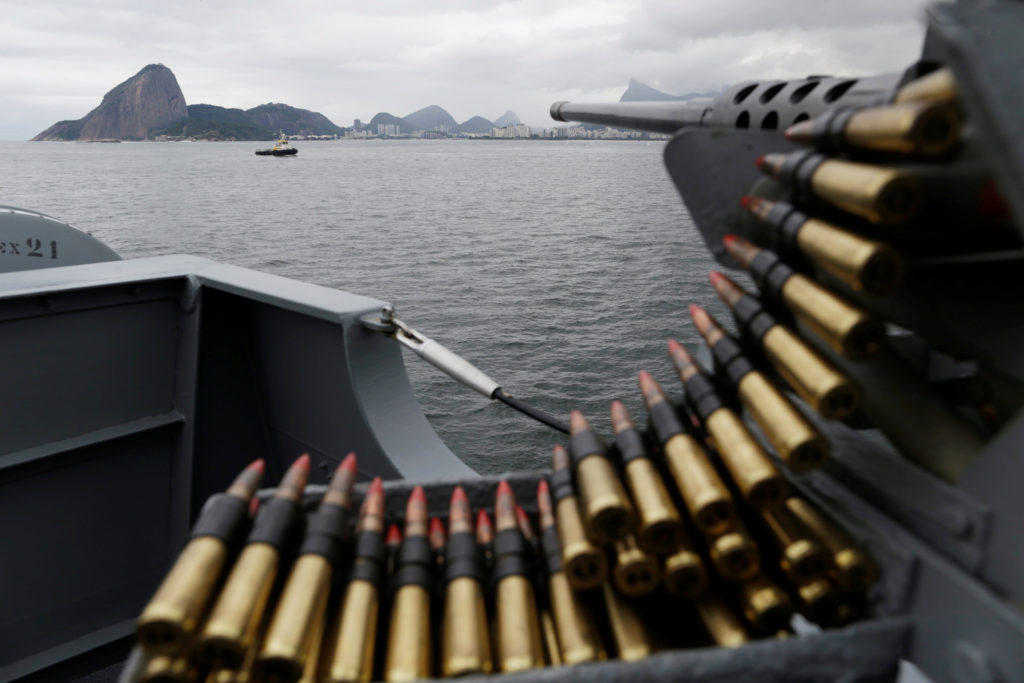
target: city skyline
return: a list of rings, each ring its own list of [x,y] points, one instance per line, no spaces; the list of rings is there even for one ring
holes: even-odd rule
[[[803,4],[797,0],[766,4],[741,0],[689,3],[598,0],[553,6],[536,0],[509,2],[443,0],[433,3],[394,2],[347,8],[322,0],[310,0],[284,5],[267,1],[164,3],[111,0],[89,7],[65,0],[42,0],[29,4],[0,0],[7,27],[4,50],[0,52],[0,88],[5,94],[0,139],[28,139],[56,121],[80,118],[100,103],[103,94],[148,63],[161,62],[175,72],[188,104],[209,104],[246,109],[271,101],[317,111],[344,127],[382,111],[402,116],[431,104],[443,105],[459,122],[477,115],[493,120],[509,109],[531,127],[551,127],[546,111],[553,100],[616,101],[633,78],[675,94],[721,88],[751,78],[793,78],[815,73],[854,75],[900,70],[913,61],[921,47],[923,1]]]

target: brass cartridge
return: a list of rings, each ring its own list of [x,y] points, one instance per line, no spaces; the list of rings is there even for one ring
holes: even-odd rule
[[[614,639],[618,658],[624,661],[635,661],[649,656],[653,651],[650,637],[644,624],[627,600],[618,594],[607,580],[602,585],[602,591],[612,635]]]
[[[761,515],[777,545],[781,554],[780,563],[783,570],[794,583],[802,584],[824,575],[831,565],[831,560],[828,552],[813,536],[808,528],[784,505],[768,510],[761,510]]]
[[[257,678],[279,681],[297,681],[301,678],[308,658],[317,656],[312,649],[325,617],[331,577],[331,566],[323,556],[315,554],[306,554],[298,558],[279,601],[278,606],[255,665]]]
[[[667,554],[677,546],[682,538],[683,530],[682,521],[665,487],[663,480],[654,463],[647,455],[640,432],[636,429],[626,408],[619,400],[611,403],[611,418],[621,459],[624,464],[624,475],[637,515],[637,539],[641,548],[648,552],[656,554]]]
[[[950,102],[917,101],[851,110],[831,110],[814,119],[797,123],[785,131],[786,138],[794,142],[813,145],[823,152],[833,152],[859,149],[885,153],[932,157],[946,154],[958,143],[960,128],[960,121],[956,107]]]
[[[540,614],[540,622],[543,639],[545,660],[549,666],[558,667],[563,665],[559,643],[552,615],[550,610],[546,608],[542,608]]]
[[[789,185],[796,187],[798,192],[812,195],[823,201],[876,224],[900,224],[912,219],[920,209],[922,192],[917,179],[897,169],[829,158],[810,152],[801,151],[788,154],[767,154],[757,160],[761,170]]]
[[[942,68],[908,83],[898,90],[893,103],[920,102],[954,102],[957,97],[957,90],[955,81],[951,68]]]
[[[787,490],[785,480],[771,460],[732,410],[724,407],[717,410],[706,420],[705,425],[710,436],[714,439],[716,447],[745,500],[755,507],[761,508],[776,504],[782,500]]]
[[[670,356],[687,393],[687,399],[710,436],[714,439],[715,446],[744,499],[754,506],[759,508],[780,503],[786,491],[786,483],[776,466],[749,432],[735,413],[723,403],[707,376],[698,367],[688,352],[676,340],[670,340],[668,346]]]
[[[718,574],[726,580],[735,581],[745,580],[753,577],[760,570],[760,554],[756,544],[742,525],[737,521],[734,529],[715,537],[709,537],[708,542],[710,559]]]
[[[426,495],[422,487],[416,486],[410,495],[406,507],[404,540],[399,552],[397,573],[393,580],[397,588],[391,609],[384,677],[386,681],[409,681],[429,677],[431,673],[432,643],[430,618],[431,598],[430,589],[433,579],[433,568],[428,537],[428,515]]]
[[[236,669],[242,665],[246,652],[253,643],[266,608],[279,565],[279,545],[283,544],[301,513],[298,504],[307,481],[309,472],[309,455],[303,455],[293,463],[280,483],[272,499],[260,510],[249,536],[249,541],[238,558],[216,602],[199,638],[198,649],[200,661],[212,668]]]
[[[331,683],[366,683],[372,679],[374,651],[377,628],[379,604],[379,590],[377,584],[364,580],[353,580],[347,586],[343,603],[335,648],[327,671],[327,680]]]
[[[838,353],[853,358],[864,357],[877,351],[884,336],[883,326],[867,314],[783,263],[775,253],[758,247],[747,240],[727,234],[723,241],[729,253],[748,269],[759,286],[773,297],[782,301],[787,308],[816,335]]]
[[[491,657],[488,621],[482,589],[478,581],[470,576],[455,578],[449,582],[446,593],[443,639],[442,672],[445,678],[475,673],[490,673],[493,667]]]
[[[546,637],[549,643],[553,640],[559,645],[561,663],[569,665],[601,659],[605,657],[600,637],[587,608],[573,590],[564,570],[560,542],[552,506],[550,489],[546,480],[541,480],[538,485],[537,499],[543,548],[547,573],[548,599],[555,632],[555,638]]]
[[[586,590],[595,588],[603,581],[607,574],[607,559],[605,553],[592,544],[587,536],[573,487],[568,452],[561,446],[555,446],[553,450],[552,492],[554,499],[556,524],[561,542],[562,560],[568,580],[575,590]]]
[[[683,429],[661,387],[648,372],[643,371],[638,374],[638,380],[655,432],[660,440],[669,471],[697,528],[705,533],[720,533],[729,528],[736,516],[733,498],[704,451],[695,439]]]
[[[820,465],[829,452],[828,442],[815,430],[792,404],[743,354],[738,343],[731,337],[699,306],[690,304],[690,316],[714,355],[716,366],[729,383],[734,386],[741,401],[761,428],[782,460],[794,471],[801,472]]]
[[[748,622],[760,633],[775,633],[788,627],[793,611],[789,598],[784,591],[763,575],[759,574],[751,579],[740,584],[738,593],[739,601]]]
[[[670,592],[680,597],[692,599],[703,593],[707,587],[707,571],[699,554],[695,552],[688,542],[673,553],[664,558],[662,565],[662,573],[666,587]]]
[[[567,665],[600,660],[606,658],[601,640],[591,615],[579,596],[572,590],[564,573],[559,572],[551,575],[549,582],[549,597],[562,660]]]
[[[903,272],[903,260],[897,251],[888,245],[845,230],[831,223],[811,217],[787,202],[775,202],[756,197],[742,197],[742,206],[773,232],[776,240],[790,250],[796,250],[806,255],[818,266],[855,290],[877,293],[891,290],[899,281]]]
[[[200,657],[207,665],[218,668],[238,668],[242,664],[246,651],[253,642],[260,619],[267,605],[278,567],[278,549],[262,542],[247,545],[233,567],[229,581],[222,590],[214,610],[205,625],[200,640],[199,649]]]
[[[615,557],[615,564],[612,570],[614,581],[619,592],[630,597],[636,597],[649,594],[657,587],[659,580],[659,567],[656,559],[641,550],[635,536],[631,534],[614,543]]]
[[[711,638],[721,647],[737,647],[746,643],[749,639],[748,633],[739,618],[719,596],[710,593],[695,603],[700,617]]]
[[[166,655],[154,653],[147,655],[136,676],[132,680],[136,683],[191,683],[197,679],[198,673],[195,667],[186,655]]]
[[[200,621],[209,605],[227,559],[228,543],[233,541],[248,518],[249,504],[259,485],[264,469],[264,460],[257,460],[246,467],[224,494],[212,498],[202,512],[193,529],[193,537],[185,547],[138,619],[138,635],[140,643],[150,652],[172,655],[180,652],[197,631]]]
[[[874,582],[876,575],[875,566],[862,550],[855,545],[840,529],[806,501],[797,497],[791,497],[786,500],[786,508],[803,523],[826,548],[831,555],[833,564],[836,568],[839,581],[846,587],[855,590],[862,590]]]
[[[477,548],[472,513],[467,496],[461,487],[456,487],[450,500],[448,544],[446,562],[447,587],[445,593],[440,672],[446,677],[491,672],[493,668],[489,633],[490,629],[481,582],[485,577]]]
[[[590,428],[584,416],[575,409],[570,416],[570,452],[574,461],[577,487],[581,512],[590,536],[603,543],[612,543],[626,535],[634,526],[633,507],[612,464],[607,457],[605,449],[599,437]]]
[[[306,657],[302,673],[297,683],[321,683],[323,679],[322,672],[323,659],[321,655],[324,645],[326,636],[327,626],[325,619],[320,619],[315,623],[308,656]],[[269,680],[273,681],[272,676]]]
[[[356,454],[350,453],[337,468],[318,509],[307,525],[299,556],[287,580],[254,667],[256,677],[269,680],[294,682],[300,679],[307,667],[307,659],[318,656],[334,565],[342,560],[342,537],[346,529],[352,490],[357,474]]]
[[[859,392],[849,379],[833,367],[805,344],[797,335],[783,325],[776,324],[763,336],[762,343],[766,356],[780,374],[801,398],[808,402],[819,414],[828,419],[840,419],[853,413],[860,404]]]
[[[395,596],[391,614],[387,654],[384,673],[385,680],[391,682],[400,682],[411,681],[431,677],[431,646],[429,613],[430,605],[430,595],[427,589],[420,585],[409,584],[400,587]]]
[[[537,606],[532,586],[527,578],[521,575],[511,575],[500,579],[497,588],[497,627],[498,661],[502,672],[522,671],[544,666],[544,655],[538,619]]]
[[[497,532],[495,543],[497,588],[496,593],[496,626],[497,660],[503,672],[518,671],[543,667],[545,662],[536,601],[532,585],[527,575],[529,568],[523,557],[525,545],[515,512],[515,498],[507,481],[502,480],[498,486],[495,504],[495,528]]]
[[[817,624],[825,626],[831,625],[837,619],[839,608],[839,597],[833,585],[823,576],[798,585],[797,590],[803,609],[800,610],[808,619]]]
[[[381,542],[384,529],[384,495],[381,479],[377,476],[368,488],[362,504],[356,529],[357,537],[355,555],[337,623],[329,643],[330,655],[325,664],[325,675],[328,683],[367,683],[372,677],[379,618],[380,600],[379,588],[387,552],[385,545]]]
[[[836,419],[848,416],[858,408],[860,399],[858,391],[851,381],[823,359],[792,331],[777,322],[763,307],[757,299],[748,294],[727,277],[717,272],[710,272],[710,278],[713,288],[732,310],[741,326],[749,330],[759,340],[767,358],[797,394],[813,407],[818,413],[827,418]]]

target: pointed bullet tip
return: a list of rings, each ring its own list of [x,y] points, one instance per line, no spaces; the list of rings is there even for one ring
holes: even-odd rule
[[[392,545],[396,545],[401,543],[402,539],[402,535],[401,530],[397,524],[393,524],[389,527],[385,544]]]
[[[444,526],[440,518],[436,517],[432,517],[430,522],[430,526],[429,533],[434,536],[438,535],[442,535],[445,533]]]
[[[507,495],[511,495],[512,491],[510,486],[507,481],[507,480],[502,479],[497,488],[497,495],[500,496]]]
[[[310,468],[310,458],[309,454],[303,454],[293,463],[292,467],[302,469],[308,472]]]
[[[550,493],[549,483],[548,483],[547,479],[541,479],[538,484],[538,496],[548,496]]]
[[[451,499],[451,503],[462,502],[468,502],[468,498],[464,490],[461,486],[456,486],[452,494]]]
[[[741,207],[745,209],[749,209],[753,201],[752,197],[748,196],[743,196],[740,200]]]
[[[723,238],[723,242],[727,248],[731,246],[737,239],[736,235],[730,234],[726,234]]]
[[[695,318],[704,312],[702,308],[698,305],[694,303],[691,303],[688,308],[691,318]]]
[[[758,169],[763,169],[765,162],[766,159],[764,155],[762,155],[755,160],[755,164]]]
[[[492,522],[489,515],[485,509],[480,509],[477,514],[477,526],[481,525],[492,526]]]
[[[410,494],[409,499],[410,502],[426,502],[426,497],[425,492],[422,486],[417,485]]]
[[[375,494],[383,492],[382,478],[378,476],[373,479],[368,489],[368,493],[373,493]]]
[[[357,472],[357,458],[355,452],[349,452],[336,469],[349,471],[353,473]]]
[[[265,460],[261,458],[254,461],[248,465],[246,469],[248,469],[257,472],[262,475],[265,471]]]
[[[674,339],[670,339],[668,342],[668,349],[670,353],[674,353],[682,349],[681,345],[678,341]]]
[[[649,381],[652,378],[649,372],[645,370],[640,370],[637,375],[638,379],[641,383]],[[672,342],[671,339],[670,342],[670,346]]]
[[[722,274],[716,271],[709,271],[709,278],[712,284],[715,285],[722,281],[725,278]]]

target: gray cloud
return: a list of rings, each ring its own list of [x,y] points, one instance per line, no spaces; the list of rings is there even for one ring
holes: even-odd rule
[[[531,125],[550,125],[546,109],[553,99],[616,100],[632,76],[672,92],[703,90],[750,78],[803,76],[809,73],[869,73],[900,69],[916,57],[922,37],[920,1],[882,2],[703,0],[699,2],[600,0],[555,4],[540,0],[497,1],[455,0],[369,2],[352,5],[325,0],[270,1],[200,0],[173,3],[108,0],[83,4],[66,0],[0,1],[6,36],[0,48],[0,88],[5,103],[0,116],[0,139],[26,139],[59,119],[79,118],[98,103],[103,93],[147,64],[160,61],[174,70],[188,102],[248,108],[271,100],[317,110],[343,126],[383,110],[402,116],[428,104],[443,105],[460,121],[478,113],[492,119],[510,108]]]

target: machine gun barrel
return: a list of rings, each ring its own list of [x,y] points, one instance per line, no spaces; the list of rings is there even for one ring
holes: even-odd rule
[[[554,120],[567,122],[574,121],[659,133],[672,134],[684,127],[700,126],[704,116],[712,110],[713,98],[701,98],[682,102],[633,102],[588,104],[563,101],[552,103],[549,113]]]

